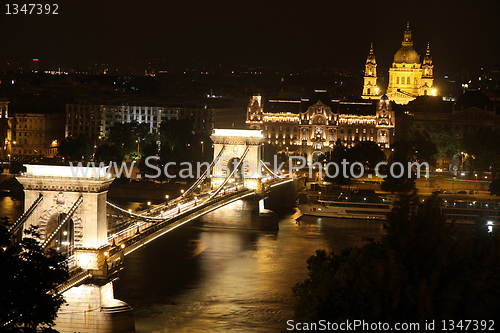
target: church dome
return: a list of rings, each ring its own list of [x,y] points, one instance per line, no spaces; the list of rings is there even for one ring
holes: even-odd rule
[[[420,63],[420,57],[418,53],[414,50],[412,46],[402,46],[397,52],[394,57],[394,63],[416,64]]]

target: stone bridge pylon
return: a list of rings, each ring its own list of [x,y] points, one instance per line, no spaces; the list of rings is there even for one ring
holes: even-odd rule
[[[107,245],[106,199],[109,186],[114,178],[107,178],[104,169],[81,168],[66,166],[32,165],[26,165],[27,172],[16,179],[24,186],[26,211],[24,218],[23,224],[18,228],[20,232],[31,225],[38,226],[43,248],[55,248],[69,256],[74,255],[76,265],[84,269],[99,269],[104,261],[100,249]],[[30,212],[28,209],[34,206]]]

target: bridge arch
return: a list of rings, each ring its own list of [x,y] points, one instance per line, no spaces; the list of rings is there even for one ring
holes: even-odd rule
[[[231,161],[240,160],[244,156],[241,167],[241,177],[245,186],[250,189],[257,189],[260,178],[260,166],[262,145],[264,140],[264,136],[261,130],[220,129],[214,129],[211,138],[214,143],[214,159],[218,157],[219,152],[224,148],[223,154],[217,162],[212,171],[211,183],[213,188],[218,188],[229,175],[234,168]]]
[[[52,205],[43,211],[39,219],[39,230],[42,242],[48,237],[61,221],[69,212],[72,206],[73,202],[71,199],[62,192],[60,192],[52,197]],[[78,210],[76,211],[68,221],[68,227],[61,231],[61,234],[64,230],[68,230],[68,236],[67,238],[73,247],[82,247],[82,230],[83,232],[82,219]]]

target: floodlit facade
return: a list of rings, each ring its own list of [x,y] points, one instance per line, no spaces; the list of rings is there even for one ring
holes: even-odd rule
[[[53,157],[58,153],[58,148],[64,137],[65,118],[63,114],[24,113],[17,113],[11,119],[11,151],[14,156],[26,156]]]
[[[434,67],[430,53],[430,46],[428,42],[426,52],[422,64],[420,61],[420,55],[413,49],[412,33],[408,23],[404,35],[401,47],[394,56],[393,62],[389,71],[389,80],[386,92],[387,97],[398,104],[406,104],[419,96],[437,96],[437,91],[434,85],[434,80],[433,71]],[[380,91],[377,85],[376,63],[372,43],[365,67],[365,72],[362,98],[367,99],[376,99],[380,98]]]
[[[280,151],[312,155],[330,151],[338,140],[347,147],[351,147],[362,141],[374,141],[383,148],[389,148],[394,139],[395,114],[388,98],[384,96],[379,100],[360,102],[343,102],[331,99],[325,90],[316,90],[310,98],[303,98],[299,100],[289,100],[269,99],[264,106],[262,95],[252,96],[247,110],[247,129],[262,130],[264,137],[264,142],[278,147]]]

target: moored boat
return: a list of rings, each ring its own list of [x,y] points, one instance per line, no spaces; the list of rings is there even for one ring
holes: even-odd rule
[[[308,215],[326,217],[348,218],[357,219],[382,220],[387,220],[387,213],[389,213],[392,208],[391,202],[378,196],[374,191],[368,190],[358,190],[360,191],[342,194],[336,199],[332,200],[324,199],[319,199],[317,203],[309,204],[302,204],[297,206],[303,214]]]

